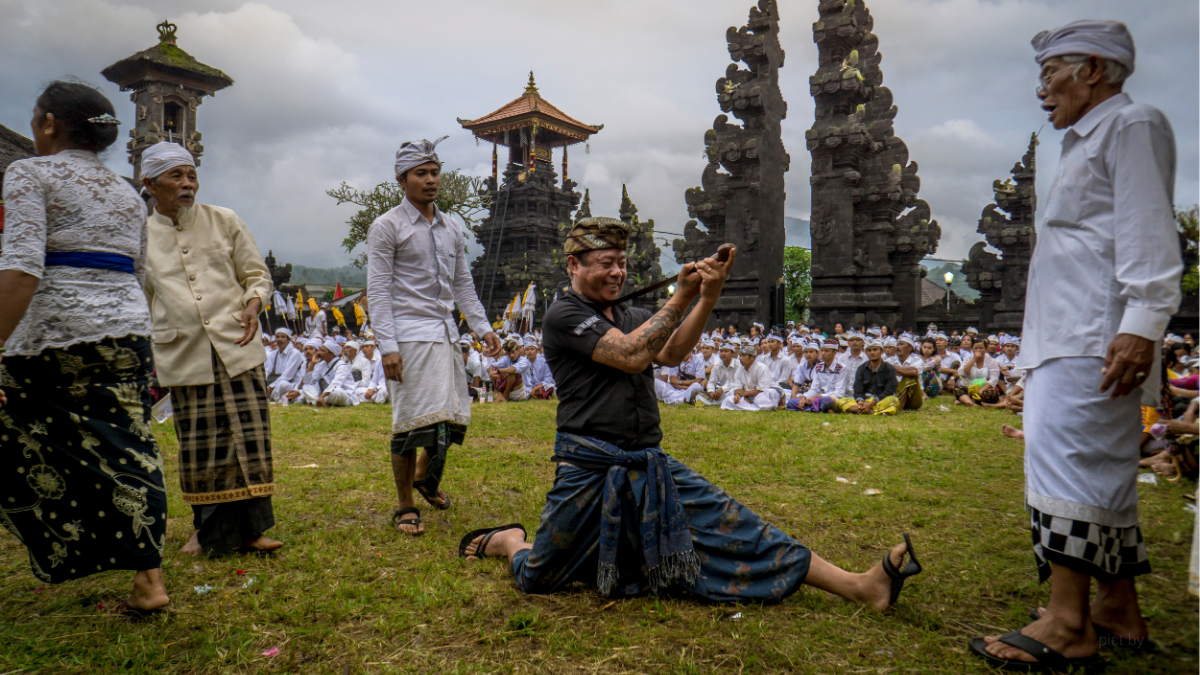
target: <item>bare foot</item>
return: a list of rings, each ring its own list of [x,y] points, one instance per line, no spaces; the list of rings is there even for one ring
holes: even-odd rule
[[[127,608],[146,612],[155,611],[161,609],[169,604],[169,597],[164,587],[162,569],[156,569],[137,572],[134,578],[133,587],[129,596],[123,604]]]
[[[500,557],[509,558],[518,551],[524,548],[529,548],[533,546],[525,541],[525,532],[516,528],[496,532],[489,540],[487,546],[483,553],[488,557]],[[480,535],[471,541],[465,549],[466,559],[478,559],[479,546],[486,535]]]
[[[1008,424],[1002,426],[1001,430],[1002,434],[1008,437],[1016,439],[1024,440],[1024,432]]]
[[[1071,628],[1059,621],[1052,615],[1046,613],[1039,619],[1021,629],[1022,634],[1037,641],[1058,652],[1068,659],[1086,658],[1097,653],[1099,649],[1099,642],[1091,622],[1077,629]],[[984,638],[987,644],[986,651],[994,657],[1033,663],[1038,661],[1035,657],[1020,649],[999,641],[997,636],[988,636]]]
[[[198,540],[198,532],[195,532],[185,545],[177,552],[180,554],[195,557],[200,557],[203,553],[203,549]]]
[[[261,552],[272,552],[280,549],[284,546],[283,542],[270,539],[263,535],[262,535],[251,541],[247,541],[243,546],[243,550]]]
[[[1106,629],[1111,632],[1119,638],[1132,642],[1139,642],[1148,638],[1148,627],[1139,613],[1132,613],[1119,608],[1106,607],[1093,600],[1090,606],[1090,610],[1093,626]],[[1045,616],[1046,608],[1040,607],[1036,609],[1039,616]]]
[[[862,604],[877,611],[884,611],[890,607],[889,603],[891,591],[891,579],[883,569],[882,561],[862,575],[863,579],[860,593],[855,599]],[[889,554],[891,562],[896,569],[901,569],[907,549],[907,545],[902,543],[893,547]]]

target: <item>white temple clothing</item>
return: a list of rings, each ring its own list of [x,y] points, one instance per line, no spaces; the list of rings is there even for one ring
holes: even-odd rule
[[[1182,265],[1173,202],[1176,159],[1174,138],[1170,124],[1161,112],[1120,93],[1100,103],[1064,134],[1058,170],[1046,203],[1029,272],[1019,365],[1032,369],[1052,359],[1077,356],[1105,357],[1109,345],[1120,332],[1155,341],[1160,339],[1181,301],[1180,284]],[[1149,377],[1145,383],[1157,394],[1160,382]]]

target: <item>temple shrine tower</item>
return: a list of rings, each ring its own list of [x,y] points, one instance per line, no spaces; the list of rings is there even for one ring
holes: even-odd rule
[[[493,144],[492,175],[487,181],[486,194],[491,198],[491,212],[475,229],[476,238],[484,246],[484,254],[474,262],[472,274],[476,288],[490,319],[502,312],[515,295],[523,293],[531,282],[536,284],[543,302],[536,314],[541,317],[556,288],[565,280],[564,260],[561,253],[564,226],[569,225],[581,195],[573,190],[577,184],[568,178],[568,146],[586,142],[604,125],[588,125],[564,113],[541,96],[531,71],[528,83],[522,95],[491,113],[475,120],[457,119],[463,128],[472,132],[476,138]],[[562,182],[559,186],[553,163],[553,148],[562,148]],[[499,146],[507,147],[507,158],[502,171],[499,162]]]
[[[203,149],[201,132],[197,129],[197,109],[205,96],[214,96],[216,92],[233,84],[233,80],[220,70],[199,62],[176,45],[176,25],[165,21],[158,25],[159,44],[112,64],[101,72],[104,77],[130,93],[136,108],[135,128],[130,131],[131,139],[127,144],[135,182],[140,182],[141,154],[147,147],[164,140],[178,143],[190,151],[199,167]]]

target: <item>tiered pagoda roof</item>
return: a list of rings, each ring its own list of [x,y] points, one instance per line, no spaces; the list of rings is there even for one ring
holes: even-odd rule
[[[166,76],[162,78],[173,82],[181,80],[211,95],[217,91],[233,84],[233,80],[220,70],[200,62],[176,45],[176,26],[165,21],[157,27],[160,35],[160,42],[152,47],[112,64],[102,71],[105,78],[119,85],[123,90],[127,90],[148,79],[158,79],[155,75]]]
[[[506,132],[538,126],[537,145],[545,147],[562,147],[587,141],[590,136],[600,131],[604,125],[588,125],[566,114],[540,96],[531,71],[528,85],[521,96],[489,114],[474,120],[458,119],[463,128],[472,131],[476,137],[494,143],[511,147],[521,145],[520,134],[509,134],[506,141]]]

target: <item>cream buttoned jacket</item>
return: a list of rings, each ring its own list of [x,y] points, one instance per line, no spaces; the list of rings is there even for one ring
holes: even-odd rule
[[[234,344],[245,332],[239,323],[247,302],[258,297],[265,309],[273,289],[269,272],[248,228],[230,209],[198,203],[193,208],[181,211],[178,225],[155,209],[148,219],[148,240],[145,289],[150,306],[154,330],[153,352],[159,382],[163,387],[214,384],[211,353],[214,348],[232,378],[264,363],[267,354],[257,335],[246,346]]]

